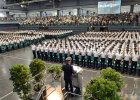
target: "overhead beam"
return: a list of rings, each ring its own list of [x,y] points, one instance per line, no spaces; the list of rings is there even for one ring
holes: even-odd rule
[[[47,1],[49,0],[34,0],[30,1],[23,2],[11,4],[6,4],[6,6],[11,6],[20,5],[33,3],[38,2]]]
[[[80,4],[80,0],[77,0],[77,6],[81,5]]]

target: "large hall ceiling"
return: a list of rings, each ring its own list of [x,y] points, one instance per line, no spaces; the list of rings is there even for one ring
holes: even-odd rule
[[[57,8],[57,9],[59,8],[70,7],[74,8],[72,7],[77,7],[90,6],[94,7],[94,6],[96,7],[98,3],[98,1],[108,1],[106,0],[29,0],[29,1],[27,0],[23,3],[12,3],[13,0],[7,0],[7,7],[12,10],[19,10],[26,11],[39,10]],[[131,5],[140,4],[140,0],[122,0],[122,5]]]

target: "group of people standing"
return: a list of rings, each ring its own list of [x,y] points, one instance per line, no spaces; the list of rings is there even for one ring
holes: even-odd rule
[[[0,53],[12,50],[17,49],[31,45],[31,44],[35,44],[42,43],[43,40],[50,38],[62,38],[72,34],[72,30],[38,30],[40,31],[34,30],[16,30],[14,31],[0,31]]]
[[[40,42],[44,39],[44,35],[40,34],[28,34],[29,31],[10,31],[12,32],[6,31],[0,31],[0,53],[12,50],[17,49],[28,46],[34,43],[34,44],[38,43],[42,43]]]
[[[107,67],[111,67],[123,73],[135,74],[136,75],[138,69],[138,75],[140,75],[140,43],[139,38],[140,34],[137,32],[88,32],[86,33],[82,33],[67,37],[68,38],[58,39],[49,39],[45,41],[42,42],[42,44],[32,45],[33,55],[34,53],[34,58],[39,58],[43,60],[46,60],[56,62],[63,63],[67,57],[71,57],[72,59],[72,64],[76,64],[83,67],[87,67],[99,69],[103,69]]]

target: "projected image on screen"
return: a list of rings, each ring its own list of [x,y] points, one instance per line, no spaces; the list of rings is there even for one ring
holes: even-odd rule
[[[121,4],[121,0],[117,1],[106,1],[98,2],[98,14],[120,14]]]

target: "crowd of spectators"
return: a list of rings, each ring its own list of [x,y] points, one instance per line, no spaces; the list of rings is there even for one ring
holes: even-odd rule
[[[133,25],[136,24],[137,26],[140,21],[138,17],[140,15],[138,14],[122,13],[123,14],[113,15],[85,15],[87,16],[80,15],[76,15],[72,16],[68,15],[62,16],[55,16],[39,17],[33,17],[29,18],[19,24],[24,25],[30,25],[39,24],[48,26],[49,25],[54,25],[52,26],[59,25],[98,25],[96,26],[101,25],[99,26],[106,25]]]
[[[38,17],[31,17],[27,18],[23,17],[15,17],[17,18],[11,17],[0,17],[0,21],[17,21],[21,24],[19,25],[39,25],[48,26],[65,25],[89,25],[98,26],[115,25],[137,25],[135,26],[139,25],[140,22],[139,17],[140,14],[138,13],[130,14],[132,13],[120,13],[122,14],[110,15],[70,15],[58,16],[54,16]]]
[[[15,17],[17,18],[9,17],[0,17],[0,21],[23,21],[27,19],[24,17]]]

